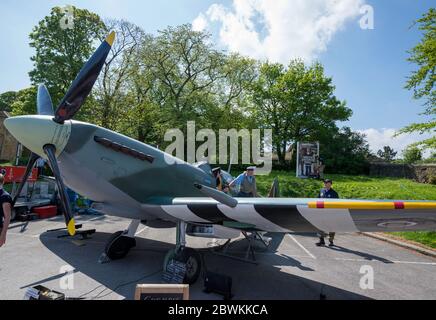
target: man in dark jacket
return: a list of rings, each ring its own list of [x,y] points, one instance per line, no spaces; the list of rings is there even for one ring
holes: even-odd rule
[[[324,180],[324,188],[319,192],[318,198],[336,199],[340,198],[337,192],[332,188],[332,180],[328,179]],[[325,244],[325,236],[326,238],[327,234],[323,231],[320,231],[319,236],[319,242],[315,244],[318,246],[324,246]],[[334,231],[329,233],[329,246],[333,246],[334,244],[334,239],[335,235]]]

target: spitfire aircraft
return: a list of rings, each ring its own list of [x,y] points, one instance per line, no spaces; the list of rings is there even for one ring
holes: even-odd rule
[[[197,251],[186,246],[185,234],[214,238],[231,239],[239,237],[241,232],[301,233],[328,232],[405,231],[436,230],[436,202],[417,201],[392,201],[332,200],[284,198],[234,198],[216,189],[216,182],[208,164],[192,165],[150,146],[110,130],[92,124],[72,120],[90,93],[115,39],[113,31],[83,67],[55,111],[48,91],[44,85],[39,85],[37,99],[37,114],[7,118],[4,123],[6,127],[15,138],[32,152],[25,176],[14,198],[16,200],[38,157],[48,160],[55,177],[68,232],[72,235],[76,234],[74,218],[65,190],[65,186],[94,201],[93,209],[105,214],[127,218],[132,220],[127,230],[117,232],[111,236],[106,247],[106,255],[113,260],[123,258],[136,243],[135,232],[141,222],[153,226],[168,224],[176,225],[176,247],[166,255],[186,263],[187,269],[185,281],[189,283],[195,282],[201,270],[201,260]],[[211,232],[207,234],[192,232],[195,228],[207,226]]]

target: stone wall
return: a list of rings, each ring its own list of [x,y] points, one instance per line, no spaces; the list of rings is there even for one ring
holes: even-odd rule
[[[436,164],[412,165],[401,164],[379,163],[371,163],[370,168],[370,176],[394,177],[412,179],[418,182],[423,183],[427,183],[436,184]]]

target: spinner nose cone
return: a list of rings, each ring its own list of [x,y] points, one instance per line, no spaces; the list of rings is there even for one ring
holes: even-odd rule
[[[51,144],[56,147],[56,155],[59,155],[63,150],[68,141],[71,130],[71,122],[67,121],[61,125],[56,123],[52,120],[53,116],[46,116],[39,115],[35,116],[20,116],[8,118],[3,122],[6,128],[20,143],[33,152],[45,158],[45,154],[43,150],[44,145]]]

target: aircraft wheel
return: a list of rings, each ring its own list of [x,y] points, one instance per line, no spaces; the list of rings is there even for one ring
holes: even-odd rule
[[[196,250],[189,248],[184,247],[181,252],[177,253],[175,249],[169,250],[164,259],[164,263],[163,270],[166,271],[167,267],[171,260],[175,260],[184,263],[186,266],[186,272],[185,277],[183,282],[186,284],[194,284],[197,280],[200,274],[201,270],[201,256]]]
[[[163,264],[163,271],[165,272],[167,269],[167,267],[171,260],[175,259],[176,257],[175,248],[171,249],[170,249],[165,256]]]
[[[201,257],[199,253],[195,250],[191,248],[184,248],[180,253],[178,260],[186,264],[186,272],[184,280],[184,284],[194,284],[197,280],[200,274],[201,270]]]
[[[124,231],[118,231],[111,235],[107,243],[105,250],[106,255],[112,260],[116,260],[124,258],[128,253],[130,249],[136,246],[136,239],[129,237],[123,235]]]

